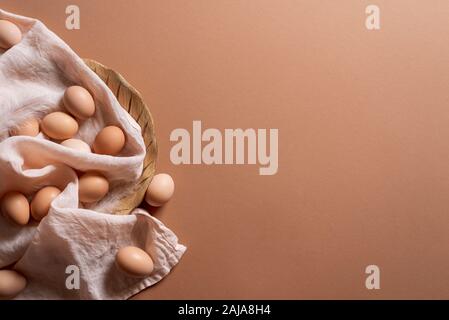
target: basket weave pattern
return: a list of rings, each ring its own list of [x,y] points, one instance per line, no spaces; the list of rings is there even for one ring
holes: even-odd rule
[[[121,215],[128,214],[142,202],[146,191],[154,175],[157,155],[157,144],[154,132],[154,123],[149,109],[143,100],[139,92],[134,88],[118,73],[93,60],[87,59],[83,60],[106,84],[117,98],[120,104],[136,121],[140,126],[142,130],[142,134],[146,148],[146,154],[142,174],[138,181],[134,192],[120,200],[120,205],[116,207],[112,213]]]

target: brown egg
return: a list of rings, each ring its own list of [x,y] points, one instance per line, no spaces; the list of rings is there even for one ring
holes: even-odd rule
[[[10,131],[10,135],[13,136],[29,136],[33,137],[38,135],[39,133],[39,121],[36,119],[29,119],[24,122],[17,127],[11,130]]]
[[[29,222],[30,214],[30,206],[26,197],[22,194],[18,192],[12,191],[5,194],[2,199],[2,210],[4,214],[17,224],[21,225],[25,225]]]
[[[145,197],[146,202],[152,206],[158,207],[164,204],[169,201],[172,196],[174,192],[174,182],[170,175],[164,173],[158,174],[154,176],[146,192]]]
[[[78,86],[70,86],[65,92],[63,99],[64,104],[68,111],[73,115],[78,118],[83,120],[92,116],[95,112],[95,105],[94,100],[91,94],[87,90],[82,87]]]
[[[27,284],[26,278],[16,271],[12,270],[0,270],[0,299],[11,299],[18,295],[20,292],[24,290]]]
[[[73,139],[68,139],[61,142],[61,145],[72,149],[89,153],[91,153],[91,149],[89,145],[85,142],[81,140],[72,138]]]
[[[63,140],[71,138],[78,132],[79,127],[77,122],[74,118],[67,114],[62,112],[54,112],[45,116],[41,124],[42,131],[51,138],[58,140]]]
[[[50,208],[52,202],[61,192],[59,189],[53,186],[47,186],[38,191],[35,195],[31,202],[31,214],[33,218],[37,221],[41,220],[47,215]]]
[[[19,43],[22,39],[22,34],[19,28],[13,23],[9,21],[4,20],[0,20],[0,48],[6,49],[6,50]]]
[[[117,254],[115,259],[117,267],[125,273],[130,276],[135,277],[145,277],[150,275],[154,269],[154,265],[152,260],[150,256],[143,250],[137,247],[129,246],[120,249]]]
[[[79,201],[85,203],[92,203],[100,200],[108,193],[109,189],[109,183],[107,179],[102,175],[96,172],[88,172],[84,174],[79,178]]]
[[[111,155],[118,155],[123,148],[125,144],[125,136],[122,130],[115,126],[109,126],[102,129],[97,135],[94,142],[93,146],[94,152],[98,154]]]

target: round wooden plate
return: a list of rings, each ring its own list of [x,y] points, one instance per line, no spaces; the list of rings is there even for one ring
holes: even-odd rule
[[[120,205],[116,207],[112,213],[117,214],[128,214],[142,202],[149,184],[154,176],[157,154],[157,144],[155,136],[153,119],[149,109],[143,100],[139,92],[128,83],[120,74],[113,70],[108,68],[100,63],[89,59],[84,59],[85,63],[103,80],[117,98],[120,104],[136,121],[140,125],[146,148],[146,154],[142,174],[135,186],[135,190],[127,196],[120,200]]]

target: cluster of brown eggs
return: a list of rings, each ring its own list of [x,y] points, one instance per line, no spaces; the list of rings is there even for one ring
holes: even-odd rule
[[[59,111],[48,114],[40,121],[36,119],[29,119],[19,126],[9,131],[12,136],[22,135],[29,136],[37,136],[41,131],[53,141],[69,148],[84,152],[92,152],[90,146],[84,141],[73,138],[77,133],[79,128],[77,119],[83,121],[95,114],[95,102],[89,91],[79,86],[71,86],[64,93],[63,102],[66,109],[70,114]],[[11,191],[5,194],[2,199],[2,211],[13,221],[20,225],[25,225],[29,222],[30,216],[38,222],[47,215],[51,203],[62,191],[54,186],[47,186],[36,192],[29,205],[26,196],[17,191]],[[90,204],[100,200],[109,192],[109,182],[103,175],[95,171],[89,171],[82,174],[79,178],[79,202]],[[115,156],[120,153],[125,145],[125,136],[122,130],[116,126],[107,126],[98,133],[93,144],[93,151],[98,154]]]
[[[37,136],[41,131],[54,142],[77,151],[91,153],[91,147],[85,142],[73,137],[78,133],[79,127],[78,121],[83,121],[94,115],[96,107],[93,97],[85,88],[78,86],[72,86],[65,91],[63,99],[64,106],[68,113],[59,111],[48,114],[41,121],[37,119],[29,119],[20,125],[10,130],[10,136]],[[10,191],[3,195],[1,203],[1,210],[5,216],[18,225],[24,226],[28,224],[31,216],[35,221],[40,221],[47,215],[53,200],[61,193],[60,189],[54,186],[46,186],[35,193],[30,202],[23,193],[16,191]],[[128,275],[134,277],[145,277],[150,275],[153,271],[154,266],[153,261],[147,252],[137,247],[128,246],[119,249],[116,255],[116,264],[118,268]],[[79,178],[79,201],[83,203],[93,203],[102,199],[109,191],[109,182],[103,175],[94,171],[89,171],[81,174]],[[121,152],[125,145],[125,134],[119,127],[111,125],[104,128],[96,135],[92,148],[94,153],[115,156]],[[174,181],[168,174],[161,173],[154,176],[146,192],[145,199],[150,205],[157,207],[169,201],[174,192]],[[0,273],[0,299],[10,299],[19,294],[28,285],[25,277],[16,271],[3,269]],[[23,37],[19,28],[11,22],[4,20],[0,20],[0,48],[6,50],[19,43]]]

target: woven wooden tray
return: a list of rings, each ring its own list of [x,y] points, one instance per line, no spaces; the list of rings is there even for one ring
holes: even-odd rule
[[[84,59],[85,63],[102,79],[111,90],[117,98],[120,104],[136,121],[142,129],[142,133],[146,148],[146,153],[142,175],[137,183],[135,192],[121,199],[120,205],[116,207],[113,213],[118,214],[128,214],[142,202],[149,184],[154,176],[157,153],[157,144],[154,132],[154,125],[152,116],[149,109],[143,100],[139,92],[128,83],[120,74],[93,60],[88,59]]]

